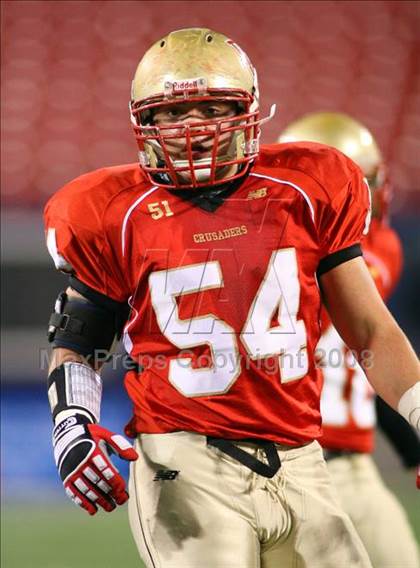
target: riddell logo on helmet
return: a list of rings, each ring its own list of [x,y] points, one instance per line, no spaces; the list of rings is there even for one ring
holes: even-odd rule
[[[196,80],[186,80],[184,81],[175,81],[172,83],[173,87],[174,90],[178,90],[181,91],[187,89],[198,88],[198,81]]]
[[[186,91],[190,91],[195,90],[200,92],[205,90],[207,85],[206,79],[202,77],[197,78],[186,79],[179,81],[165,81],[164,85],[164,89],[165,93],[178,93]]]

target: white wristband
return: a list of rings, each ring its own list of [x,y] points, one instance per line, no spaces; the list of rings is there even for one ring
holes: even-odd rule
[[[48,396],[52,412],[72,410],[76,407],[80,410],[84,409],[89,417],[93,417],[97,423],[100,419],[100,410],[102,391],[102,382],[100,376],[89,366],[85,364],[73,361],[64,363],[53,372],[50,377],[55,376],[48,390]]]
[[[420,381],[418,381],[403,394],[398,404],[398,410],[401,415],[415,428],[420,432]]]

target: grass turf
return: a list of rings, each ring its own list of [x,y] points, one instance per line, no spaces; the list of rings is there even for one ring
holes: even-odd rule
[[[71,506],[51,506],[45,503],[45,506],[6,505],[2,511],[1,550],[1,568],[145,568],[139,557],[129,527],[126,508],[115,511],[111,514],[98,514],[93,518]]]
[[[126,507],[118,509],[111,514],[98,513],[93,519],[70,504],[58,506],[54,500],[51,504],[27,505],[5,505],[2,512],[1,533],[1,568],[145,568],[138,555],[129,527]],[[412,487],[395,485],[396,492],[408,515],[418,541],[420,541],[420,509],[418,505],[418,497]]]

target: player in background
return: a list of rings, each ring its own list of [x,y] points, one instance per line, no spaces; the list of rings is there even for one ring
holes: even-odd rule
[[[47,245],[57,267],[70,273],[69,288],[59,296],[49,329],[54,351],[47,388],[55,426],[53,440],[56,462],[68,496],[92,515],[101,507],[109,512],[128,499],[123,482],[106,453],[107,446],[131,461],[129,513],[132,532],[147,567],[220,568],[370,567],[370,560],[349,518],[337,503],[318,439],[322,430],[319,408],[321,381],[314,354],[319,338],[320,285],[333,322],[355,351],[372,350],[376,364],[367,370],[370,382],[384,399],[420,429],[420,386],[418,361],[408,341],[383,304],[361,256],[360,243],[368,228],[370,209],[369,191],[359,167],[339,151],[315,143],[259,146],[260,125],[258,84],[255,70],[244,51],[227,37],[204,28],[176,30],[155,43],[141,59],[132,83],[131,118],[140,153],[138,163],[104,168],[77,178],[58,191],[45,206]],[[133,416],[125,432],[136,439],[136,452],[124,439],[99,425],[101,390],[98,350],[107,352],[123,331],[126,350],[144,370],[127,372],[125,384],[133,403]]]
[[[321,401],[323,435],[320,440],[326,460],[341,501],[360,535],[375,568],[390,568],[398,566],[412,568],[419,567],[416,541],[402,507],[383,482],[372,457],[376,421],[375,396],[363,370],[332,324],[327,312],[324,308],[321,315],[322,332],[317,351],[324,379]],[[289,124],[279,138],[279,142],[311,141],[333,146],[349,156],[359,165],[369,182],[372,200],[372,219],[369,232],[363,242],[363,255],[382,298],[387,300],[398,283],[402,265],[402,248],[398,235],[389,225],[388,212],[391,190],[386,168],[380,150],[371,133],[362,124],[345,114],[336,112],[316,112],[305,115]],[[385,432],[392,440],[407,467],[417,467],[420,461],[420,445],[417,435],[408,424],[380,401],[378,409]]]

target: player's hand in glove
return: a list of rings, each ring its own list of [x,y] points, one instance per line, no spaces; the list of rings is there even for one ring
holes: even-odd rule
[[[417,468],[416,485],[419,490],[420,490],[420,465],[418,465]]]
[[[98,510],[98,506],[109,512],[128,500],[128,494],[125,488],[125,481],[109,458],[108,452],[115,453],[124,460],[135,461],[139,455],[124,437],[113,433],[97,424],[92,423],[88,417],[76,412],[58,421],[53,431],[53,441],[55,462],[67,494],[75,503],[85,509],[90,515],[94,515]]]

